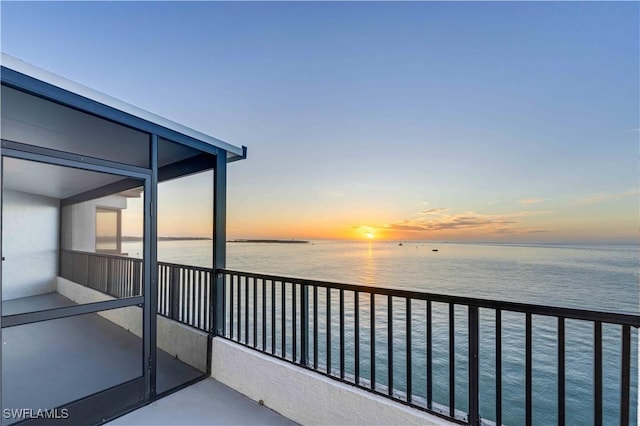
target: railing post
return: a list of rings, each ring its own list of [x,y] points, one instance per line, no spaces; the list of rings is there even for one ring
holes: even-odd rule
[[[302,287],[300,295],[301,299],[301,310],[300,314],[301,322],[301,350],[300,365],[308,365],[308,349],[309,319],[308,287],[306,284],[302,284]]]
[[[468,423],[471,425],[480,425],[479,404],[479,311],[477,306],[469,306],[468,316],[469,326],[468,340],[469,372],[469,406]]]
[[[224,310],[225,296],[225,274],[219,271],[226,267],[226,217],[227,165],[227,155],[226,151],[220,149],[215,157],[213,184],[214,209],[213,216],[214,227],[213,254],[214,292],[213,306],[209,306],[213,311],[212,320],[213,318],[212,331],[212,335],[224,335],[225,329],[225,314]]]
[[[179,320],[180,293],[180,282],[179,269],[172,266],[170,268],[169,298],[170,300],[170,318],[175,320]]]

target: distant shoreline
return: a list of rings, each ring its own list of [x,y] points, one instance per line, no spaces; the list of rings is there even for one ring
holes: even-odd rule
[[[157,237],[158,241],[181,241],[202,240],[212,240],[212,238],[206,237],[168,237],[164,236],[166,237]],[[144,239],[141,237],[129,236],[125,236],[120,240],[125,241],[141,241]]]
[[[233,243],[268,243],[289,244],[305,244],[311,242],[304,240],[290,240],[268,239],[236,239],[234,240],[229,240],[226,242]]]

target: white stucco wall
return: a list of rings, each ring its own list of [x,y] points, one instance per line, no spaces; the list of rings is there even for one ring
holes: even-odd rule
[[[214,338],[212,342],[212,377],[256,401],[262,400],[267,407],[303,425],[452,425],[454,424],[435,416],[339,382],[268,356],[221,338]]]
[[[103,207],[123,209],[127,208],[127,198],[120,195],[113,195],[67,206],[62,208],[62,226],[64,231],[62,237],[62,247],[67,249],[90,252],[95,252],[96,244],[96,211],[97,207]]]
[[[42,294],[55,291],[58,262],[59,208],[59,200],[52,198],[5,189],[3,193],[2,221],[3,219],[2,256],[6,258],[2,265],[2,299],[6,300]]]
[[[184,325],[161,316],[157,316],[157,347],[197,369],[204,372],[207,365],[207,334],[203,332]],[[113,297],[92,289],[77,284],[64,278],[57,277],[57,292],[79,304],[90,303],[115,299]],[[98,314],[126,329],[139,337],[142,337],[142,309],[136,306],[116,310],[104,311]]]

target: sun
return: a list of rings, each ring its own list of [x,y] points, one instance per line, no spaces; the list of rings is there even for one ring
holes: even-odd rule
[[[369,239],[373,239],[375,236],[375,234],[371,232],[368,232],[364,235]]]

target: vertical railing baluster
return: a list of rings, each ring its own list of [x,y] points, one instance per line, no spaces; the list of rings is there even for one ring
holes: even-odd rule
[[[393,366],[393,318],[392,297],[390,294],[387,298],[387,356],[388,366],[387,364],[388,372],[388,395],[393,397],[393,375],[394,371]]]
[[[360,385],[360,337],[359,330],[360,326],[359,315],[359,292],[355,290],[354,295],[354,367],[355,381],[356,385]]]
[[[227,278],[229,278],[229,275],[225,273],[217,273],[222,277],[219,281],[216,277],[212,277],[214,284],[214,293],[213,291],[214,298],[221,296],[222,300],[222,312],[219,317],[214,311],[214,315],[218,318],[214,322],[218,321],[221,316],[222,320],[222,325],[217,325],[218,329],[222,328],[222,335],[226,337],[227,335],[227,313],[228,309],[227,302]],[[218,292],[217,286],[220,282],[222,284],[222,288],[220,292]]]
[[[286,349],[286,284],[284,280],[281,283],[281,357],[286,359],[286,354],[287,356]]]
[[[193,290],[192,303],[191,310],[193,311],[192,316],[192,321],[191,325],[198,328],[199,314],[198,310],[199,302],[199,284],[198,275],[199,275],[198,271],[192,270],[190,274],[190,278],[192,281]]]
[[[245,277],[245,332],[244,341],[248,346],[249,342],[249,281],[249,277]]]
[[[183,293],[183,299],[182,297],[183,302],[182,309],[182,321],[187,322],[189,321],[189,300],[190,296],[188,282],[188,274],[186,270],[181,267],[180,270],[180,285],[182,289]]]
[[[317,285],[313,285],[313,301],[314,309],[313,332],[313,338],[314,342],[313,343],[314,359],[313,366],[314,364],[314,369],[318,369],[318,319],[319,313],[318,298],[318,289]]]
[[[214,333],[213,328],[211,325],[211,321],[213,310],[219,308],[214,306],[213,301],[211,297],[212,291],[212,271],[208,271],[206,275],[206,288],[205,295],[206,299],[205,308],[205,312],[206,318],[205,323],[206,331],[210,333]]]
[[[407,402],[412,403],[412,332],[412,321],[411,302],[412,302],[410,298],[406,298],[405,325],[406,323],[406,396]]]
[[[266,341],[266,317],[267,319],[266,312],[266,281],[263,277],[262,282],[262,350],[265,351],[267,350]]]
[[[525,368],[526,372],[525,377],[525,422],[527,426],[531,426],[532,422],[532,348],[532,317],[531,313],[526,313],[525,320]]]
[[[470,425],[480,425],[479,406],[479,311],[477,306],[468,306],[468,351],[469,373],[469,410],[468,421]]]
[[[234,338],[234,290],[236,279],[236,275],[232,273],[230,281],[229,302],[229,308],[230,316],[229,323],[230,335],[229,337],[232,341]]]
[[[603,402],[602,395],[603,374],[602,373],[602,325],[601,321],[595,321],[594,324],[594,397],[594,426],[601,426],[603,421],[602,402]]]
[[[125,285],[124,285],[122,297],[129,297],[131,291],[132,273],[132,264],[130,260],[126,260],[124,261],[126,270],[125,281]]]
[[[189,321],[189,304],[190,296],[189,289],[190,291],[189,285],[189,281],[187,276],[187,272],[183,267],[179,268],[180,272],[180,281],[181,291],[183,292],[182,303],[182,321],[187,322]]]
[[[326,337],[326,364],[327,374],[331,374],[331,291],[330,287],[326,287],[326,330],[327,328]]]
[[[291,297],[292,303],[292,360],[295,364],[297,357],[297,310],[297,293],[296,289],[297,285],[295,282],[292,282],[292,299]]]
[[[257,280],[254,276],[253,281],[253,347],[256,348],[257,346],[257,341],[258,337],[257,332]]]
[[[621,364],[620,411],[620,426],[628,426],[630,419],[629,411],[630,409],[630,382],[631,348],[631,330],[629,325],[622,325],[621,360]]]
[[[455,315],[455,307],[453,303],[449,303],[449,416],[455,419]]]
[[[276,284],[274,280],[271,280],[271,352],[273,356],[276,351],[276,293],[275,288]]]
[[[428,409],[432,409],[433,391],[433,385],[432,340],[432,301],[427,299],[426,304],[426,353],[426,365],[427,369],[426,380],[426,401]]]
[[[502,329],[501,310],[496,308],[495,327],[496,338],[495,357],[495,369],[496,407],[496,425],[502,425]]]
[[[158,265],[158,271],[157,275],[158,289],[157,294],[158,292],[157,312],[163,315],[164,315],[164,301],[165,299],[163,281],[163,276],[162,265]]]
[[[370,386],[373,391],[376,387],[376,362],[375,333],[375,295],[372,291],[370,294]]]
[[[168,297],[166,292],[167,290],[166,284],[165,269],[163,265],[158,265],[158,279],[159,289],[158,293],[162,295],[162,301],[159,305],[159,312],[163,315],[167,316],[168,310],[166,306],[167,301]]]
[[[196,269],[195,276],[197,286],[196,309],[197,316],[196,319],[196,327],[199,329],[203,329],[202,325],[203,321],[203,317],[204,315],[202,311],[203,301],[203,278],[202,280],[203,272]]]
[[[191,309],[193,297],[193,291],[192,282],[190,278],[190,271],[183,267],[181,267],[182,282],[182,286],[184,287],[185,294],[183,310],[183,319],[187,324],[191,324],[192,309]]]
[[[143,295],[142,276],[142,269],[143,265],[141,261],[138,261],[137,264],[138,267],[137,272],[137,287],[138,285],[137,295]]]
[[[301,348],[300,363],[305,366],[309,364],[309,358],[308,354],[309,348],[309,311],[308,290],[308,285],[303,283],[301,289],[300,297],[301,297],[300,305],[301,313],[300,312],[301,320]]]
[[[558,317],[557,331],[558,337],[558,357],[557,361],[558,365],[558,384],[557,382],[558,389],[557,393],[558,399],[558,426],[564,426],[566,418],[565,412],[566,408],[565,397],[565,317]]]
[[[340,378],[344,380],[345,374],[345,336],[344,309],[344,290],[340,288],[339,293],[339,326],[340,328],[339,333],[340,341],[339,339],[340,359]]]
[[[239,275],[238,277],[237,288],[237,341],[240,342],[242,341],[242,289],[243,277]]]
[[[196,308],[195,310],[197,295],[197,284],[195,278],[195,271],[185,268],[187,272],[187,279],[189,283],[191,291],[191,295],[189,308],[190,314],[190,319],[188,323],[189,325],[194,326],[196,325],[195,314],[196,316]]]

